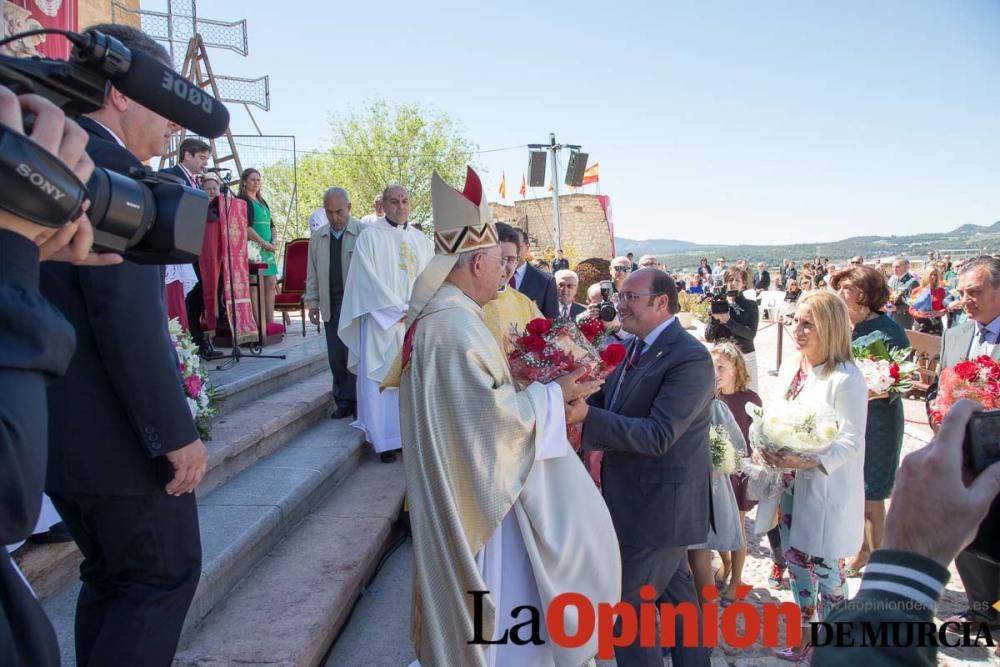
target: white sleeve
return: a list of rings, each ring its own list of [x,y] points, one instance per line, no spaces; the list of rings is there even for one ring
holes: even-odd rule
[[[378,310],[372,311],[371,315],[376,322],[383,330],[387,330],[399,322],[399,321],[406,313],[408,309],[408,304],[399,304],[397,305],[389,306]]]
[[[570,450],[567,435],[563,397],[560,386],[553,382],[544,386],[546,393],[546,411],[545,418],[540,421],[536,438],[535,461],[565,456]]]

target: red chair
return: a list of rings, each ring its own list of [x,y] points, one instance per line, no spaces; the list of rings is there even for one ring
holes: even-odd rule
[[[281,312],[287,324],[287,313],[299,311],[302,319],[302,335],[306,336],[306,323],[307,319],[304,298],[307,274],[309,239],[301,238],[286,243],[284,251],[284,275],[278,286],[278,292],[275,298],[275,310]]]

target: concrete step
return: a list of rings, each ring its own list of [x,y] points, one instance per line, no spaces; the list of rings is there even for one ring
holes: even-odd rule
[[[400,514],[405,486],[402,462],[383,464],[370,454],[346,481],[325,498],[291,533],[271,550],[221,604],[212,611],[175,658],[175,667],[203,667],[219,665],[273,665],[310,667],[320,665],[393,536],[393,525]],[[409,609],[409,597],[397,600],[398,607]]]
[[[348,420],[322,420],[268,457],[260,460],[204,497],[199,499],[199,515],[203,553],[202,577],[185,624],[185,634],[192,632],[199,623],[282,537],[326,495],[355,469],[362,456],[363,434],[349,426]],[[64,664],[73,664],[73,621],[79,581],[48,598],[43,604],[57,631]]]
[[[252,404],[218,417],[212,430],[212,440],[205,443],[208,450],[208,473],[197,491],[199,498],[203,498],[258,460],[274,452],[319,420],[326,419],[332,410],[330,373],[323,371],[295,384],[262,397]],[[59,590],[77,576],[81,555],[73,543],[52,545],[26,545],[16,552],[15,559],[42,600]]]
[[[223,401],[219,409],[222,416],[268,396],[276,391],[323,371],[329,372],[325,335],[316,335],[313,329],[306,338],[292,337],[291,341],[279,346],[263,348],[263,354],[282,354],[286,356],[284,360],[255,357],[243,351],[240,363],[225,370],[218,370],[219,366],[227,367],[228,358],[206,362],[211,382],[221,389]]]

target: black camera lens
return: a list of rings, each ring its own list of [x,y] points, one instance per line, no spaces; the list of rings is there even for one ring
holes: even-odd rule
[[[606,301],[599,305],[599,316],[601,320],[608,322],[613,321],[617,316],[617,312],[615,306],[609,302]]]
[[[95,245],[102,249],[121,253],[139,243],[148,231],[156,217],[156,204],[151,189],[141,182],[124,175],[98,167],[93,172],[86,186],[91,202],[88,214],[95,231]]]

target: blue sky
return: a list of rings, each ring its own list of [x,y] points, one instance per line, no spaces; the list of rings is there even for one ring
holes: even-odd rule
[[[582,144],[601,168],[601,193],[611,195],[618,236],[770,243],[829,241],[856,235],[946,231],[965,223],[990,224],[1000,219],[1000,0],[830,0],[663,2],[400,2],[242,1],[202,0],[199,14],[224,21],[247,17],[251,54],[245,59],[221,51],[211,54],[216,72],[239,76],[271,75],[272,110],[256,115],[264,134],[296,134],[299,149],[328,146],[328,116],[361,108],[367,99],[412,103],[449,113],[482,150],[546,141],[552,131],[560,141]],[[516,198],[528,151],[522,148],[479,155],[490,196],[495,199],[502,170],[507,174],[509,199]],[[243,132],[253,129],[244,111],[236,110],[234,128]],[[164,0],[142,0],[143,8],[162,9]]]

